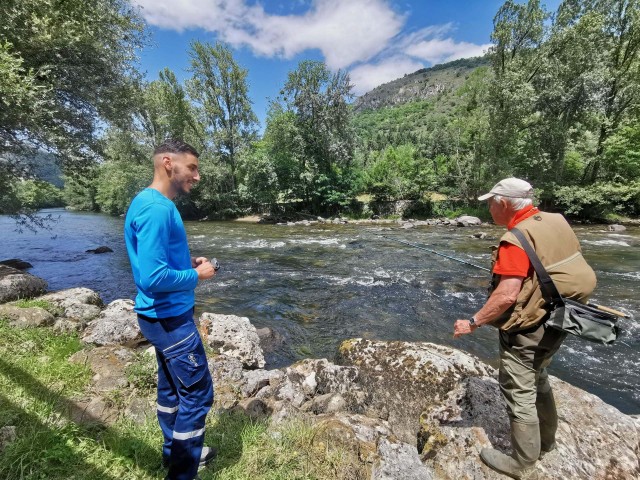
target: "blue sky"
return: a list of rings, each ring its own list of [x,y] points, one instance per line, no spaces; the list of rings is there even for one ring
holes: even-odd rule
[[[419,69],[459,58],[481,55],[490,45],[493,17],[504,1],[485,0],[451,1],[415,0],[130,0],[135,5],[140,6],[142,15],[150,27],[152,44],[140,52],[140,65],[150,81],[156,79],[159,71],[165,67],[171,68],[181,80],[189,78],[189,43],[194,40],[213,42],[221,39],[232,47],[236,61],[249,71],[248,79],[255,112],[264,127],[269,98],[275,98],[286,80],[287,75],[302,59],[324,60],[331,70],[347,69],[355,86],[354,93],[360,95],[379,85]],[[561,0],[546,0],[547,7],[554,10]]]

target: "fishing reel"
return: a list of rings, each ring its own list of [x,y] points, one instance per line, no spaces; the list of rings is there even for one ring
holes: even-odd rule
[[[212,258],[210,263],[211,263],[213,267],[216,272],[220,269],[220,265],[216,258]]]

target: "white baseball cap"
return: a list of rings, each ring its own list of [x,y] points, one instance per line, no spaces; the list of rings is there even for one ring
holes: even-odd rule
[[[490,192],[478,197],[478,200],[486,200],[496,195],[511,198],[533,198],[533,187],[527,181],[512,177],[501,180],[493,187]]]

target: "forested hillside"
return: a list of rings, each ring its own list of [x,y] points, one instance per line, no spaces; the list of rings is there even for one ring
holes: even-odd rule
[[[618,215],[639,216],[640,205],[640,0],[564,0],[556,11],[547,11],[539,0],[506,1],[495,14],[491,48],[485,57],[461,60],[421,70],[378,87],[355,100],[347,71],[331,71],[323,62],[303,60],[290,74],[272,101],[262,135],[248,92],[247,70],[237,62],[229,45],[194,42],[187,52],[190,77],[182,81],[168,68],[155,81],[145,83],[135,68],[135,52],[146,40],[145,25],[125,0],[98,2],[104,15],[89,15],[84,1],[68,0],[60,12],[43,0],[0,3],[0,13],[8,20],[0,31],[0,103],[10,106],[0,111],[0,212],[13,212],[40,206],[37,198],[54,198],[53,190],[39,196],[38,189],[52,186],[20,181],[25,175],[10,166],[9,153],[34,157],[43,150],[55,156],[65,175],[64,198],[70,207],[122,214],[135,193],[150,181],[152,147],[167,137],[181,137],[201,152],[202,180],[189,198],[178,203],[184,213],[194,217],[227,218],[254,212],[293,210],[324,214],[363,214],[356,198],[383,200],[409,199],[428,204],[432,198],[445,198],[460,204],[477,205],[475,198],[502,177],[514,175],[532,182],[543,205],[581,218],[604,219]],[[33,15],[46,19],[30,31],[21,27]]]
[[[477,57],[468,59],[461,59],[420,70],[379,86],[355,100],[354,105],[354,113],[400,105],[420,100],[431,100],[444,94],[453,92],[462,85],[472,71],[481,66],[487,66],[491,63],[487,57]]]

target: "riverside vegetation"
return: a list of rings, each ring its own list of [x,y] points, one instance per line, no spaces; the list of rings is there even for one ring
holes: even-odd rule
[[[151,148],[167,136],[181,137],[201,151],[202,179],[190,199],[179,203],[183,215],[193,218],[227,218],[250,213],[301,211],[314,214],[348,214],[365,218],[374,212],[358,199],[414,201],[412,216],[438,215],[463,206],[474,206],[474,198],[501,178],[512,175],[528,179],[537,187],[542,206],[584,219],[603,219],[640,214],[640,9],[638,0],[565,0],[551,13],[537,0],[505,2],[495,14],[491,50],[483,58],[460,60],[426,69],[381,86],[354,102],[348,73],[331,71],[320,61],[301,61],[272,101],[262,135],[248,95],[247,70],[237,63],[228,45],[194,42],[188,52],[191,76],[182,83],[169,68],[160,72],[157,81],[145,82],[134,67],[136,52],[147,43],[146,25],[125,0],[98,2],[65,1],[63,7],[43,0],[3,1],[0,12],[6,21],[0,33],[0,78],[9,80],[0,83],[0,156],[4,161],[0,181],[0,211],[11,213],[60,204],[121,215],[136,192],[151,181]],[[34,172],[48,162],[60,165],[65,180],[62,190],[34,178]]]

